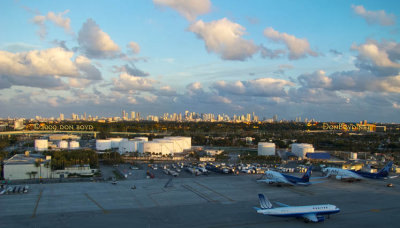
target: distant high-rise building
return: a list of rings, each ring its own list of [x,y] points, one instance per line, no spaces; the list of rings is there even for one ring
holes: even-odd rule
[[[126,115],[126,111],[124,110],[122,110],[122,119],[125,120]]]
[[[60,121],[64,121],[64,114],[62,113],[60,113],[59,117]]]
[[[131,120],[134,120],[135,118],[135,112],[133,111],[131,111]]]
[[[278,115],[276,113],[273,117],[273,121],[276,122],[278,121]]]
[[[71,116],[73,120],[79,120],[79,118],[78,114],[72,113]]]

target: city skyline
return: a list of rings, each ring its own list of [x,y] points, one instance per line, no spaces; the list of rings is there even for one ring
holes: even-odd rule
[[[17,121],[25,120],[48,121],[95,121],[106,120],[110,122],[121,121],[156,121],[154,122],[163,121],[192,122],[197,122],[199,121],[206,122],[267,122],[291,121],[293,120],[278,119],[278,115],[274,115],[270,118],[264,116],[260,117],[254,113],[238,114],[233,114],[232,116],[222,113],[198,113],[187,110],[183,113],[164,113],[161,115],[154,115],[152,114],[144,115],[139,112],[135,111],[130,111],[122,110],[121,116],[99,116],[95,114],[88,114],[85,112],[82,114],[71,113],[70,118],[63,113],[59,113],[58,117],[56,116],[49,116],[45,117],[36,115],[34,118],[8,117],[8,119],[13,119]],[[302,122],[315,121],[315,119],[311,118],[304,118]],[[302,118],[297,116],[295,119],[296,122],[301,122]],[[24,124],[21,121],[20,124]]]
[[[338,1],[332,2],[310,1],[235,1],[179,0],[155,0],[151,1],[122,1],[117,3],[105,1],[64,1],[56,3],[52,1],[4,1],[0,3],[0,26],[2,33],[0,41],[0,117],[14,117],[57,116],[61,113],[90,113],[101,116],[119,116],[122,110],[137,110],[144,115],[160,116],[164,113],[184,113],[186,109],[198,113],[224,113],[229,116],[255,113],[259,116],[272,118],[276,113],[281,119],[292,120],[298,117],[311,117],[321,121],[342,121],[356,122],[367,119],[373,122],[400,122],[400,45],[398,19],[400,9],[398,1]]]

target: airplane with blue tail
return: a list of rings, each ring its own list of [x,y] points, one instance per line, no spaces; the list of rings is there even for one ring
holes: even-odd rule
[[[393,163],[391,160],[386,166],[379,171],[380,172],[374,173],[364,172],[360,170],[356,171],[351,171],[365,178],[375,179],[379,179],[394,178],[398,176],[389,176],[389,172],[393,164]]]
[[[310,179],[322,179],[326,177],[323,177],[311,178],[311,174],[312,166],[310,166],[302,177],[297,177],[281,173],[276,171],[272,171],[270,170],[265,172],[265,179],[257,180],[257,182],[262,182],[270,184],[274,184],[275,183],[279,185],[282,184],[293,185],[291,186],[300,185],[309,185],[317,183],[321,183],[325,181],[314,182],[310,182]]]
[[[337,168],[328,167],[323,169],[323,173],[325,173],[326,177],[332,176],[332,175],[336,176],[336,179],[345,181],[349,181],[362,180],[367,178],[374,179],[379,179],[394,178],[399,176],[389,176],[389,171],[393,163],[394,162],[389,162],[385,167],[378,172],[376,173],[371,173],[360,171],[349,170]]]
[[[263,194],[259,194],[260,208],[254,207],[257,212],[258,213],[271,216],[284,217],[290,217],[303,218],[305,222],[323,222],[325,219],[325,215],[335,214],[340,212],[340,209],[334,205],[328,204],[319,205],[297,206],[291,206],[281,203],[277,202],[275,203],[281,206],[274,208],[272,204]]]

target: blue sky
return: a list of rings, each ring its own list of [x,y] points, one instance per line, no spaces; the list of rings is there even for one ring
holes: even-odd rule
[[[138,111],[144,114],[160,114],[188,110],[203,113],[225,113],[230,115],[255,112],[260,116],[270,117],[276,113],[280,118],[293,119],[298,116],[326,121],[357,121],[365,119],[380,122],[400,122],[400,50],[398,17],[400,10],[398,1],[230,1],[189,0],[119,1],[73,1],[0,1],[0,116],[56,116],[61,112],[67,114],[84,112],[101,116],[120,115],[121,110]]]

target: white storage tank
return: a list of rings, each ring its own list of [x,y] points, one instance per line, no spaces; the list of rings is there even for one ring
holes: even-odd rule
[[[68,147],[68,142],[64,140],[62,140],[58,142],[58,147],[61,149],[67,149]]]
[[[161,144],[157,142],[143,142],[142,145],[143,145],[143,149],[144,153],[161,153]]]
[[[268,156],[275,155],[275,149],[276,147],[274,143],[264,142],[259,142],[258,145],[258,155],[263,155]]]
[[[163,139],[167,139],[173,141],[174,143],[175,152],[183,152],[184,150],[191,149],[191,137],[187,137],[178,136],[174,137],[166,137]]]
[[[111,149],[111,140],[107,139],[106,140],[102,139],[98,139],[97,141],[96,139],[96,150],[102,150],[100,151],[109,150]]]
[[[147,143],[144,141],[137,141],[136,145],[137,147],[137,151],[142,154],[145,153],[144,150],[144,143]]]
[[[34,145],[35,143],[35,150],[38,151],[44,151],[48,150],[48,140],[46,139],[36,139]]]
[[[173,154],[178,152],[182,152],[180,151],[178,151],[173,140],[167,139],[156,139],[154,140],[153,141],[153,142],[157,142],[162,143],[164,147],[168,147],[168,152],[169,150],[168,154]]]
[[[79,149],[80,145],[78,141],[70,141],[69,144],[69,149]]]
[[[148,141],[148,137],[136,137],[133,139],[140,141],[146,141],[147,142]]]
[[[314,150],[313,145],[304,143],[293,143],[292,146],[292,153],[293,153],[300,158],[305,158],[307,153],[314,153]]]
[[[172,154],[173,156],[174,152],[174,143],[170,141],[162,141],[164,142],[159,142],[161,147],[161,153],[164,155],[168,155]]]
[[[121,141],[126,140],[128,139],[122,138],[110,138],[111,142],[111,148],[119,148],[119,145]]]
[[[119,153],[122,154],[126,153],[135,152],[137,151],[137,142],[139,141],[133,140],[124,140],[119,143]]]

